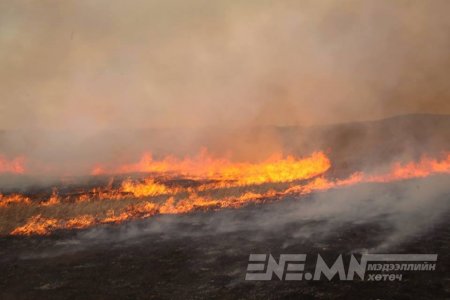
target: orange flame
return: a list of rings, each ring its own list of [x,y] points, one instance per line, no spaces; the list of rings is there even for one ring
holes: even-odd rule
[[[31,204],[31,201],[29,197],[23,195],[17,194],[7,195],[0,194],[0,207],[6,207],[13,204]]]
[[[40,235],[45,235],[58,228],[58,220],[54,218],[46,218],[41,216],[41,214],[37,214],[39,215],[34,216],[29,219],[25,225],[18,227],[11,232],[12,235],[31,235],[35,234]]]
[[[260,163],[234,163],[225,159],[216,159],[211,157],[206,150],[202,150],[198,156],[194,158],[186,158],[182,160],[176,158],[172,156],[168,156],[159,161],[153,160],[152,155],[148,153],[144,154],[141,160],[136,164],[124,165],[109,172],[112,173],[127,173],[138,172],[168,174],[173,174],[187,178],[206,179],[228,181],[236,181],[240,185],[258,184],[270,182],[286,182],[313,177],[326,171],[330,168],[330,161],[323,152],[315,152],[309,157],[302,159],[297,159],[291,155],[283,158],[282,154],[275,154],[265,161]],[[94,167],[91,173],[98,175],[108,173],[100,165]]]
[[[126,193],[131,193],[136,197],[155,196],[165,194],[171,194],[176,193],[178,189],[171,189],[162,184],[158,184],[151,178],[146,178],[143,183],[135,183],[130,180],[126,180],[122,183],[121,190]]]
[[[228,208],[237,208],[248,204],[280,199],[287,195],[302,195],[322,190],[347,186],[367,182],[387,182],[424,177],[435,174],[450,174],[450,153],[440,160],[424,156],[418,162],[396,163],[386,173],[370,174],[357,172],[344,179],[327,178],[326,172],[330,167],[330,160],[321,152],[317,152],[306,158],[300,159],[290,157],[277,159],[273,158],[257,164],[243,163],[234,164],[225,160],[208,160],[212,166],[200,166],[198,170],[190,169],[200,162],[194,160],[172,161],[176,165],[172,166],[167,161],[155,163],[152,159],[148,161],[151,165],[147,170],[159,170],[167,176],[168,169],[176,179],[183,176],[214,180],[214,182],[188,187],[168,185],[165,181],[158,182],[153,176],[141,181],[134,181],[130,179],[123,181],[118,189],[113,189],[111,184],[103,188],[95,188],[78,195],[73,203],[111,199],[117,200],[126,199],[140,202],[129,204],[118,210],[108,209],[104,215],[95,215],[83,214],[69,219],[46,217],[39,214],[29,218],[25,224],[12,230],[9,234],[16,235],[47,234],[58,229],[85,228],[98,224],[119,223],[129,220],[150,217],[157,214],[178,214],[201,210]],[[29,198],[18,194],[7,196],[0,195],[0,208],[13,204],[22,205],[33,205]],[[47,201],[41,202],[40,206],[58,205],[70,197],[61,198],[55,189]],[[224,192],[237,189],[239,193],[231,196]],[[271,183],[270,187],[265,190],[261,183]],[[157,200],[161,196],[166,194],[166,201]],[[253,189],[257,186],[261,189],[257,192]]]
[[[399,163],[394,164],[389,172],[386,174],[371,176],[368,179],[368,181],[375,182],[385,182],[404,179],[426,177],[434,173],[450,173],[450,153],[448,153],[444,159],[439,161],[440,160],[433,159],[426,156],[423,156],[419,162],[410,162],[403,165]]]
[[[45,201],[41,203],[41,206],[51,206],[56,205],[60,203],[60,199],[59,197],[56,189],[55,189],[52,191],[52,195]]]
[[[65,227],[70,229],[74,228],[75,229],[80,229],[89,227],[95,224],[96,221],[94,217],[90,215],[81,215],[70,219],[66,222]]]
[[[215,160],[202,154],[199,159],[195,160],[186,159],[182,161],[173,160],[173,158],[168,158],[161,162],[155,162],[151,160],[151,156],[145,156],[138,165],[131,168],[126,168],[126,170],[137,170],[151,172],[156,171],[166,173],[170,172],[184,177],[205,179],[218,181],[210,184],[205,184],[197,188],[199,190],[207,190],[221,188],[241,186],[256,185],[266,183],[272,183],[289,182],[306,179],[325,173],[330,168],[331,164],[329,160],[323,152],[315,152],[309,157],[301,159],[297,159],[291,156],[281,159],[279,155],[273,156],[264,162],[255,164],[247,163],[234,163],[224,160]],[[177,194],[183,190],[178,188],[170,189],[161,184],[155,183],[153,179],[148,179],[143,183],[134,183],[130,181],[125,181],[122,185],[122,192],[132,193],[136,197],[161,195],[162,194]]]

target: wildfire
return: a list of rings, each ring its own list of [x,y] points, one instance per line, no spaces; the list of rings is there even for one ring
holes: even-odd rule
[[[60,199],[59,197],[56,189],[54,189],[51,196],[45,201],[41,203],[41,206],[51,206],[56,205],[60,203]]]
[[[93,216],[89,215],[82,215],[68,220],[65,224],[65,227],[70,229],[71,228],[81,229],[84,228],[94,225],[96,220],[95,219]]]
[[[48,234],[57,229],[85,228],[99,224],[118,223],[133,219],[146,218],[159,214],[178,214],[201,210],[215,210],[223,208],[236,208],[252,203],[258,203],[280,199],[288,195],[303,195],[317,191],[346,186],[367,182],[388,182],[413,178],[418,178],[441,173],[450,173],[450,152],[442,159],[436,159],[424,156],[419,161],[393,165],[384,173],[369,174],[362,172],[356,172],[345,178],[338,179],[327,176],[327,172],[331,166],[331,162],[323,152],[317,152],[305,158],[274,156],[260,163],[233,163],[227,160],[213,159],[204,153],[194,159],[177,160],[171,156],[157,162],[147,155],[137,164],[119,168],[125,172],[145,171],[152,173],[142,180],[125,179],[117,188],[112,188],[112,181],[106,187],[98,187],[72,196],[68,195],[60,196],[56,190],[44,201],[32,201],[27,197],[17,194],[6,196],[0,194],[0,208],[6,209],[11,205],[38,205],[43,209],[42,213],[30,217],[25,224],[10,231],[12,235]],[[63,218],[45,217],[44,213],[47,207],[65,204],[77,206],[87,202],[104,201],[107,200],[118,200],[116,209],[105,206],[106,211],[89,214],[81,213],[77,217]],[[174,181],[187,178],[191,180],[195,178],[201,184],[186,186],[178,184]]]
[[[171,189],[166,186],[162,184],[157,183],[151,178],[146,178],[143,183],[135,183],[130,180],[127,180],[122,183],[121,190],[126,193],[130,193],[137,197],[154,196],[166,194],[173,194],[177,193],[180,189],[173,188]]]
[[[13,235],[29,235],[33,234],[44,235],[48,234],[51,231],[58,228],[58,220],[54,218],[46,218],[41,216],[41,214],[32,217],[28,220],[26,224],[15,229],[10,233]]]
[[[433,159],[425,156],[418,162],[410,162],[403,165],[399,163],[396,163],[387,174],[373,176],[369,177],[368,181],[377,182],[386,182],[394,180],[413,178],[421,177],[425,177],[430,175],[434,173],[450,173],[450,152],[444,159],[440,160]]]
[[[260,163],[248,163],[244,162],[236,163],[230,161],[226,159],[216,159],[210,156],[207,150],[203,150],[194,158],[185,158],[181,160],[172,156],[168,156],[159,161],[152,158],[152,154],[148,153],[144,154],[140,161],[135,164],[123,165],[109,172],[112,173],[131,173],[135,172],[165,174],[175,174],[184,178],[205,179],[223,181],[234,181],[236,185],[243,185],[258,184],[270,182],[288,182],[296,180],[310,178],[326,171],[330,168],[330,162],[327,156],[322,152],[315,152],[309,157],[302,159],[298,159],[292,156],[283,157],[283,155],[278,153],[273,155],[268,159]],[[102,167],[97,165],[93,170],[91,174],[103,174],[108,173]]]
[[[23,195],[18,194],[6,195],[8,196],[0,194],[0,207],[6,207],[13,204],[31,204],[31,202],[30,198]]]

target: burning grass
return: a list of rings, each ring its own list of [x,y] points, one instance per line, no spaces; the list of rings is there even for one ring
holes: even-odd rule
[[[107,185],[73,192],[60,192],[54,187],[47,197],[17,194],[5,195],[0,196],[0,234],[27,235],[43,235],[62,229],[80,229],[102,224],[119,223],[130,220],[150,217],[157,214],[175,214],[186,213],[198,210],[213,210],[225,208],[236,208],[253,203],[278,200],[288,195],[299,195],[366,182],[387,182],[427,176],[438,173],[450,173],[450,153],[438,159],[424,157],[418,161],[401,164],[396,163],[383,173],[370,174],[362,172],[356,172],[346,178],[341,179],[331,178],[328,172],[332,162],[321,152],[302,159],[290,158],[275,160],[271,159],[262,163],[241,163],[234,166],[228,163],[218,166],[215,160],[212,168],[205,167],[196,173],[188,172],[196,163],[175,161],[174,166],[158,174],[153,171],[162,168],[159,161],[152,168],[152,174],[140,179],[124,179],[117,185],[113,185],[111,180]],[[167,160],[161,165],[166,166]]]

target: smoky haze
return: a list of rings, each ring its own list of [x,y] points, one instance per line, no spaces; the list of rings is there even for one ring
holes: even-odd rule
[[[431,232],[440,226],[444,226],[450,207],[448,201],[448,176],[437,176],[425,179],[409,181],[384,185],[370,184],[318,193],[308,197],[269,204],[263,206],[219,211],[211,214],[164,215],[155,217],[139,222],[131,222],[118,227],[98,227],[79,232],[73,237],[45,246],[22,253],[21,258],[43,258],[62,255],[72,252],[82,251],[100,245],[120,244],[123,248],[149,241],[154,248],[158,243],[158,239],[169,240],[184,238],[191,238],[194,245],[200,243],[202,237],[208,237],[207,247],[215,243],[214,238],[223,242],[216,244],[211,259],[215,259],[227,251],[235,252],[247,248],[251,251],[255,249],[265,249],[263,245],[257,243],[269,240],[271,251],[276,250],[308,249],[308,244],[318,245],[321,252],[332,247],[350,233],[363,232],[367,233],[362,242],[353,239],[346,242],[347,251],[376,253],[389,251]],[[364,231],[364,226],[372,226],[370,231]]]
[[[102,158],[115,159],[124,157],[125,148],[134,155],[141,152],[142,136],[136,130],[146,128],[185,128],[175,138],[170,135],[161,138],[155,148],[184,150],[185,145],[217,137],[220,128],[253,128],[258,126],[315,125],[362,120],[369,120],[409,113],[450,113],[450,91],[447,78],[450,68],[449,1],[439,1],[163,1],[38,1],[0,1],[0,128],[13,134],[6,134],[2,140],[2,151],[5,155],[24,154],[38,157],[43,161],[51,159],[56,163]],[[257,135],[255,147],[272,151],[280,150],[279,138],[271,132]],[[218,148],[233,140],[244,156],[252,156],[255,148],[245,146],[246,137],[225,134],[226,138],[219,138]],[[78,166],[69,166],[73,172]]]

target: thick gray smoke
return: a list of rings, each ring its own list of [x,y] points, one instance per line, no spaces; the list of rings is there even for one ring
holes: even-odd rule
[[[450,67],[449,2],[444,0],[418,1],[181,1],[70,1],[0,1],[0,128],[6,130],[1,139],[0,152],[9,157],[22,154],[45,164],[56,165],[61,173],[83,173],[94,160],[114,161],[138,157],[144,147],[154,152],[160,149],[182,152],[206,139],[218,138],[219,145],[235,147],[246,156],[269,145],[271,151],[279,148],[277,136],[262,136],[256,143],[246,141],[241,135],[219,138],[222,128],[250,128],[269,125],[304,125],[374,119],[403,113],[450,113],[450,93],[447,80]],[[190,128],[165,136],[156,143],[139,128]]]

